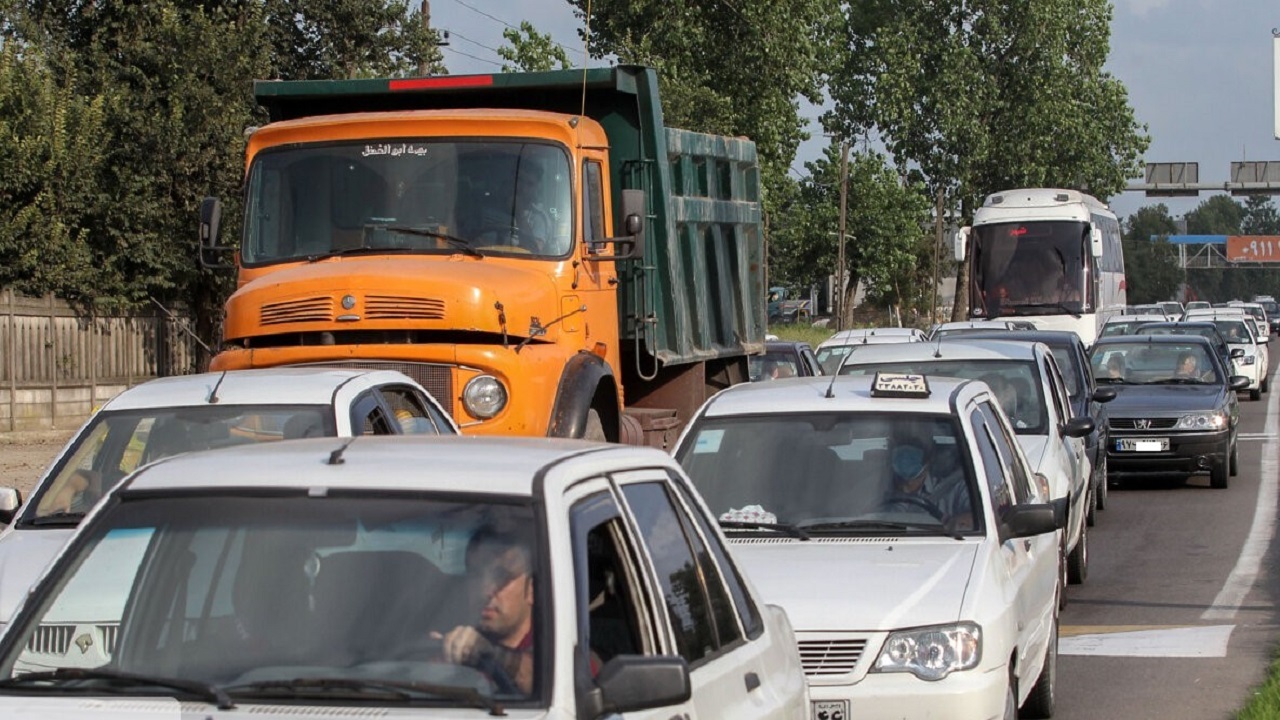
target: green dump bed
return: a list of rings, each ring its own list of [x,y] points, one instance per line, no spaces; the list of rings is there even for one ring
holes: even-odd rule
[[[622,189],[645,189],[649,201],[645,259],[619,263],[620,321],[624,340],[639,341],[647,352],[667,366],[762,351],[765,326],[764,261],[758,166],[755,145],[750,140],[690,132],[664,127],[655,71],[648,67],[620,66],[585,70],[465,76],[337,81],[259,81],[254,85],[257,99],[273,121],[318,115],[387,110],[458,108],[522,108],[573,114],[584,112],[603,126],[609,138],[614,208],[620,210]],[[622,227],[622,218],[614,216],[614,228]]]

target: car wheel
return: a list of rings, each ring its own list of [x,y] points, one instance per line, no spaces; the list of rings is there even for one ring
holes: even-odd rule
[[[1097,490],[1091,477],[1089,492],[1089,496],[1086,500],[1086,516],[1085,521],[1087,526],[1091,527],[1096,524],[1097,499]]]
[[[582,439],[597,442],[607,442],[608,440],[604,430],[602,420],[599,413],[594,407],[588,411]]]
[[[1065,547],[1065,543],[1066,531],[1060,531],[1059,555],[1058,559],[1059,573],[1058,585],[1057,589],[1058,595],[1058,608],[1059,612],[1063,611],[1067,607],[1068,599],[1066,588],[1069,581],[1067,567],[1067,553]]]
[[[1006,691],[1006,696],[1005,707],[1003,715],[1003,720],[1018,720],[1017,687],[1012,658],[1010,664],[1009,676]]]
[[[1210,487],[1217,489],[1224,489],[1228,487],[1229,481],[1230,449],[1224,447],[1223,460],[1213,465],[1210,472]]]
[[[1230,447],[1229,462],[1229,475],[1233,477],[1238,475],[1238,444],[1233,440]]]
[[[1269,393],[1269,377],[1264,377],[1261,382],[1260,389],[1262,393]]]
[[[1070,584],[1082,584],[1087,577],[1088,565],[1088,527],[1086,523],[1081,529],[1081,533],[1077,544],[1067,557],[1067,576]]]
[[[1105,454],[1101,454],[1100,467],[1095,471],[1099,473],[1099,480],[1096,501],[1096,505],[1099,510],[1104,510],[1107,508],[1108,496],[1108,490],[1112,483],[1107,476],[1107,459]]]
[[[1251,401],[1255,401],[1260,400],[1261,396],[1261,389],[1249,389],[1249,397]]]
[[[1056,667],[1058,651],[1058,621],[1056,617],[1051,627],[1051,635],[1046,648],[1043,667],[1037,680],[1021,709],[1020,718],[1050,718],[1054,715],[1055,705]]]

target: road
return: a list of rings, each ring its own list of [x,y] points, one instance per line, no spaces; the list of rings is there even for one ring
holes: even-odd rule
[[[1280,590],[1280,576],[1266,559],[1280,549],[1273,535],[1277,501],[1277,462],[1280,455],[1280,392],[1277,388],[1257,401],[1242,399],[1238,473],[1226,490],[1209,489],[1207,476],[1195,476],[1186,481],[1146,482],[1111,491],[1108,507],[1092,530],[1090,569],[1086,584],[1069,588],[1069,605],[1062,615],[1057,720],[1188,718],[1207,720],[1231,718],[1245,704],[1253,688],[1264,679],[1277,636],[1276,599]],[[1274,362],[1271,385],[1276,387]]]

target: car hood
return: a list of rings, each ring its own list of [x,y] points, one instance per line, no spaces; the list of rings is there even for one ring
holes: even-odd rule
[[[947,538],[901,541],[882,539],[833,540],[816,538],[812,541],[759,544],[732,540],[734,555],[767,602],[784,607],[796,631],[829,631],[840,630],[885,631],[897,628],[951,622],[958,620],[980,543]]]
[[[17,530],[6,534],[0,544],[0,622],[7,622],[24,599],[31,588],[41,576],[49,564],[73,534],[74,528],[50,528]]]
[[[1147,413],[1162,413],[1173,415],[1189,412],[1217,410],[1224,406],[1224,388],[1218,385],[1132,385],[1116,384],[1117,397],[1109,403],[1108,412],[1112,417],[1126,417],[1138,412]]]

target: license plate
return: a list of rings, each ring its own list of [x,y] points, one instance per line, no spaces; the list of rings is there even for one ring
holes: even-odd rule
[[[1169,438],[1140,439],[1124,438],[1120,438],[1115,440],[1115,449],[1120,452],[1160,452],[1169,450]]]
[[[813,720],[849,720],[849,700],[827,700],[825,701],[812,701],[812,714],[811,716]]]

